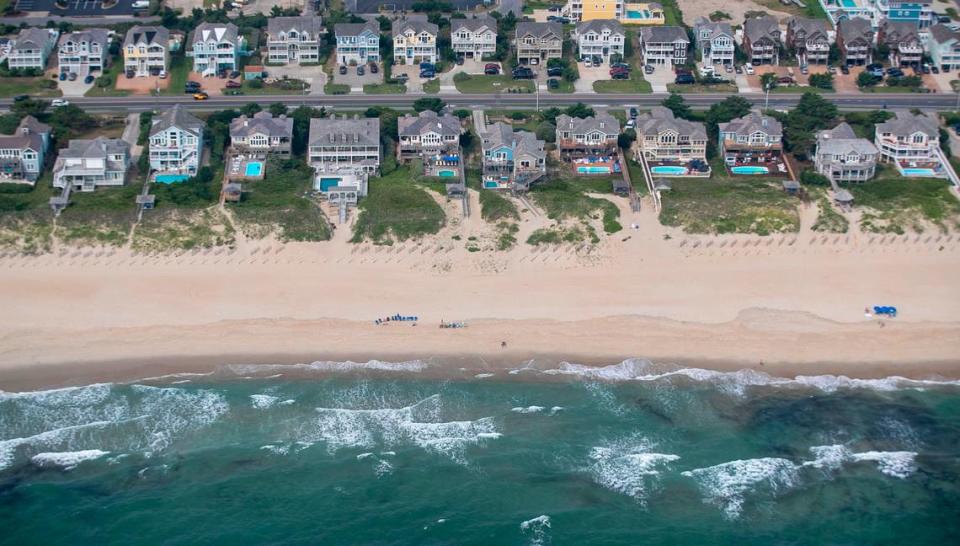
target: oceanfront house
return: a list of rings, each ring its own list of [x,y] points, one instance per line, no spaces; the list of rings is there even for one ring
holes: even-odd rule
[[[437,25],[426,21],[412,20],[401,18],[393,22],[392,29],[393,51],[393,61],[395,65],[417,65],[421,63],[436,63],[438,58],[437,51],[437,41],[439,34],[439,29]]]
[[[895,112],[895,117],[876,125],[875,139],[874,143],[879,151],[881,161],[893,163],[901,174],[905,176],[937,177],[944,176],[945,172],[941,161],[945,159],[940,151],[939,126],[935,118],[900,110]]]
[[[56,45],[59,33],[56,29],[36,28],[24,28],[12,42],[7,58],[8,68],[12,70],[17,69],[34,69],[40,71],[44,70],[50,55]]]
[[[170,35],[169,30],[161,26],[134,26],[127,31],[123,43],[124,71],[128,76],[140,77],[156,75],[169,69],[169,63]]]
[[[779,64],[779,54],[782,43],[781,31],[777,21],[773,16],[765,15],[746,19],[743,26],[742,48],[749,62],[754,65],[770,64],[775,65]]]
[[[960,67],[960,32],[953,30],[942,24],[938,24],[929,28],[928,32],[924,34],[926,50],[930,57],[933,65],[938,67],[944,71],[949,71]]]
[[[547,64],[550,59],[561,59],[563,47],[563,28],[561,24],[553,22],[546,23],[534,22],[521,22],[516,25],[515,33],[518,64],[525,65]]]
[[[719,124],[718,139],[720,154],[731,173],[736,174],[787,174],[787,169],[782,156],[783,147],[782,143],[783,131],[782,124],[773,117],[762,114],[758,111],[753,111],[744,116],[725,123]]]
[[[346,219],[346,207],[355,206],[360,199],[368,194],[368,172],[359,166],[353,165],[329,163],[314,163],[313,166],[315,174],[313,187],[323,198],[332,205],[341,207],[340,223],[344,223]]]
[[[681,65],[686,64],[690,42],[686,30],[678,26],[659,26],[655,27],[644,27],[640,29],[639,37],[641,54],[644,64],[659,65]]]
[[[661,106],[654,106],[650,112],[642,115],[638,119],[636,128],[637,138],[635,151],[637,159],[648,164],[651,174],[655,176],[710,176],[710,168],[706,161],[707,133],[703,123],[691,122],[674,116],[673,111]]]
[[[361,65],[370,62],[380,62],[380,27],[376,21],[368,21],[364,23],[337,23],[334,28],[336,39],[336,60],[342,65]]]
[[[796,16],[788,19],[786,34],[786,47],[793,52],[799,64],[826,64],[829,60],[829,52],[832,41],[825,21],[821,19],[815,19]]]
[[[612,56],[619,60],[624,58],[626,35],[622,25],[614,19],[595,19],[585,22],[581,22],[576,25],[573,37],[577,45],[579,58],[593,57],[597,56],[608,62]]]
[[[574,21],[590,21],[600,19],[613,19],[623,23],[638,25],[662,25],[666,21],[662,5],[654,2],[625,3],[621,0],[600,0],[596,1],[568,0],[566,4],[561,8],[561,15],[569,18]]]
[[[833,129],[818,132],[814,160],[816,171],[836,183],[845,182],[862,182],[871,179],[875,174],[879,151],[873,143],[863,138],[857,138],[851,127],[846,123],[842,123]]]
[[[872,62],[872,53],[875,35],[870,21],[863,18],[841,19],[838,24],[836,42],[840,52],[842,62],[847,65],[864,65]]]
[[[514,131],[512,125],[500,122],[483,127],[480,134],[482,153],[482,186],[487,189],[504,189],[516,191],[527,191],[534,182],[546,175],[546,159],[545,142],[538,139],[533,133],[526,131]]]
[[[735,34],[730,24],[725,22],[713,22],[703,16],[695,21],[694,34],[697,48],[700,52],[700,61],[705,65],[719,64],[724,65],[733,65],[735,53]]]
[[[288,65],[317,64],[320,60],[320,49],[322,36],[325,32],[322,22],[322,18],[318,16],[284,16],[268,18],[266,43],[267,47],[267,63],[277,65]]]
[[[894,66],[908,66],[919,67],[922,61],[924,50],[916,24],[912,22],[902,21],[885,21],[880,25],[877,35],[877,45],[884,45],[889,51],[889,62]]]
[[[98,28],[92,28],[79,31],[62,34],[58,43],[58,56],[59,72],[64,73],[75,73],[82,77],[92,71],[103,71],[109,58],[108,53],[111,31]]]
[[[451,45],[454,52],[458,55],[470,58],[480,59],[486,56],[494,54],[496,50],[497,24],[493,18],[488,16],[477,16],[470,18],[451,20]]]
[[[398,131],[399,137],[398,152],[401,160],[405,160],[455,151],[458,149],[462,128],[460,120],[456,117],[450,114],[439,115],[431,110],[426,110],[416,115],[406,114],[398,119]]]
[[[289,157],[291,153],[293,133],[293,119],[283,115],[276,117],[266,111],[259,111],[251,117],[244,115],[231,121],[229,131],[232,150],[245,154],[250,153],[258,156],[275,155],[282,157]]]
[[[53,186],[62,189],[69,187],[73,190],[88,192],[104,186],[122,186],[125,182],[126,173],[130,163],[130,145],[121,139],[98,138],[91,140],[70,140],[67,148],[60,150],[54,166],[53,175]]]
[[[163,173],[182,175],[194,175],[198,171],[202,155],[204,123],[178,104],[153,119],[149,134],[149,160],[151,170]]]
[[[330,164],[355,167],[369,174],[375,174],[379,169],[381,158],[380,133],[380,118],[362,118],[356,115],[352,117],[333,117],[311,119],[308,142],[308,163],[312,165],[323,164]]]
[[[240,69],[239,60],[242,51],[245,47],[245,40],[239,33],[237,26],[231,23],[209,23],[205,22],[198,25],[190,35],[186,55],[193,58],[193,71],[199,73],[204,77],[217,75],[225,71],[236,71]]]
[[[604,156],[608,157],[617,155],[618,139],[620,132],[620,125],[617,119],[606,113],[599,113],[593,117],[577,118],[562,114],[556,118],[556,144],[561,158],[567,160],[595,156]]]
[[[39,177],[44,165],[46,154],[50,148],[51,138],[51,127],[28,115],[22,118],[18,126],[12,135],[0,135],[0,183],[21,183],[33,185]]]

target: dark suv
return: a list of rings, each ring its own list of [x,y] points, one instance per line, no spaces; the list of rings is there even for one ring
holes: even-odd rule
[[[533,70],[527,67],[516,67],[512,72],[512,77],[515,79],[535,79],[536,75]]]

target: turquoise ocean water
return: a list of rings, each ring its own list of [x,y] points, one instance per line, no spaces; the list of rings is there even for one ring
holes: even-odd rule
[[[573,365],[441,378],[425,363],[318,363],[307,366],[230,366],[209,375],[182,374],[126,383],[99,384],[55,390],[0,394],[0,544],[507,544],[960,544],[960,383],[947,381],[857,380],[827,376],[782,380],[754,372],[723,373],[656,365],[633,359],[597,370]]]

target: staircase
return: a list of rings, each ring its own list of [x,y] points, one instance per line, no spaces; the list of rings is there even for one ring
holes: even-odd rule
[[[659,194],[655,188],[652,173],[642,152],[638,154],[638,155],[644,176],[646,180],[649,193],[653,199],[655,210],[658,214],[661,210],[662,206]]]
[[[960,179],[952,165],[941,149],[937,146],[936,150],[937,156],[944,168],[947,174],[949,179],[955,188],[960,189]]]

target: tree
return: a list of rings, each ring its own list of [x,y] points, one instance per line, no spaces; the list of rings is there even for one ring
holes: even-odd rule
[[[50,103],[44,100],[32,98],[24,100],[15,101],[10,108],[11,112],[22,116],[31,115],[35,117],[40,115],[49,107]]]
[[[453,111],[453,115],[458,118],[460,119],[464,119],[470,117],[472,115],[470,110],[464,109],[458,109]]]
[[[432,110],[439,113],[445,106],[445,104],[441,99],[434,97],[425,97],[416,100],[413,104],[414,110],[419,113],[428,110]]]
[[[306,152],[307,145],[309,134],[309,127],[311,118],[323,118],[327,115],[324,108],[318,109],[306,106],[300,106],[291,112],[290,116],[294,121],[294,127],[292,145],[292,150],[294,154],[302,155]]]
[[[810,75],[809,82],[812,87],[823,89],[833,89],[834,83],[833,75],[829,73],[819,73]]]
[[[262,107],[257,103],[251,102],[241,107],[240,112],[243,115],[250,117],[259,112],[262,111]]]
[[[563,73],[562,75],[563,79],[571,83],[577,81],[579,78],[579,74],[578,69],[568,66],[563,69]]]
[[[762,90],[773,89],[776,85],[777,75],[774,73],[769,73],[769,72],[761,75],[760,80]]]
[[[625,129],[618,137],[618,145],[621,149],[628,150],[632,144],[636,139],[637,135],[635,129]]]
[[[539,124],[535,130],[535,134],[537,138],[546,142],[547,143],[553,143],[556,139],[556,127],[551,123],[544,121]]]
[[[690,113],[690,109],[682,95],[674,92],[667,98],[663,100],[662,105],[673,112],[674,115],[678,118],[689,119]]]
[[[810,169],[808,169],[801,172],[800,177],[800,182],[807,185],[825,186],[830,184],[829,179],[825,176]]]
[[[856,82],[858,87],[862,88],[875,86],[880,81],[879,77],[873,75],[866,71],[862,71],[858,76]]]
[[[838,114],[836,106],[817,93],[807,92],[801,98],[797,106],[789,112],[785,119],[784,126],[784,141],[785,147],[801,160],[806,159],[812,150],[815,140],[815,132],[831,127]]]
[[[287,106],[281,103],[273,103],[269,105],[268,110],[271,114],[276,117],[287,114],[288,110]]]
[[[587,105],[578,102],[577,104],[568,107],[565,112],[569,117],[584,118],[591,117],[595,115],[595,111]]]

